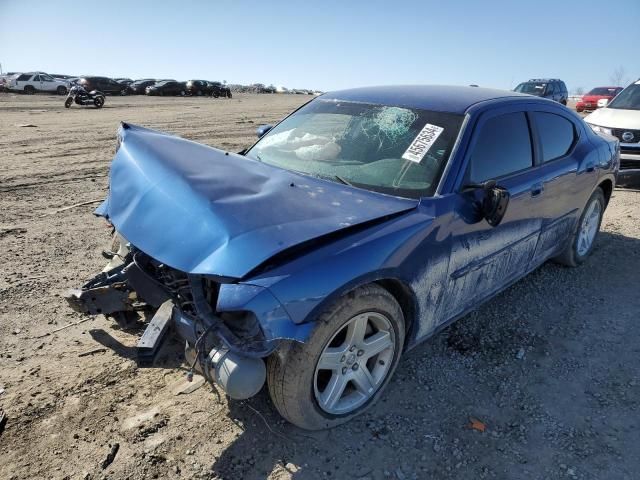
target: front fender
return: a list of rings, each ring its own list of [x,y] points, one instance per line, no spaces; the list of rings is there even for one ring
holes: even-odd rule
[[[221,284],[218,296],[216,312],[221,313],[227,312],[250,311],[255,315],[267,341],[280,340],[292,340],[303,342],[307,339],[311,330],[311,325],[299,325],[293,322],[287,311],[274,295],[266,288],[262,286],[246,284]]]
[[[320,247],[261,276],[246,280],[249,284],[267,287],[283,306],[294,323],[299,325],[313,322],[327,306],[345,293],[361,285],[384,279],[396,279],[408,285],[412,280],[405,261],[424,240],[430,231],[429,226],[433,221],[432,217],[417,209],[400,218]]]

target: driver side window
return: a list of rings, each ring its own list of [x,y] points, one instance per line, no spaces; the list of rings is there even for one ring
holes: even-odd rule
[[[468,173],[468,180],[473,183],[479,183],[487,180],[500,178],[525,169],[532,167],[533,163],[532,147],[528,122],[524,112],[517,112],[502,115],[491,118],[485,122],[479,133],[470,158]]]

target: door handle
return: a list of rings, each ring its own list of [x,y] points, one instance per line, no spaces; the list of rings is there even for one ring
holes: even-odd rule
[[[531,196],[533,197],[538,196],[543,192],[544,188],[544,187],[542,183],[536,183],[531,186]]]
[[[593,172],[595,169],[595,163],[588,163],[586,166],[585,171],[588,172]]]

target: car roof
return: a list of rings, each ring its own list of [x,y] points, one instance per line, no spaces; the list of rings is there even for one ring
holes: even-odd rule
[[[325,93],[318,98],[325,100],[340,100],[367,103],[400,106],[428,110],[463,114],[472,106],[481,102],[500,99],[525,99],[530,100],[536,97],[511,91],[467,86],[417,85],[408,85],[406,86],[383,86],[367,87],[344,90]]]

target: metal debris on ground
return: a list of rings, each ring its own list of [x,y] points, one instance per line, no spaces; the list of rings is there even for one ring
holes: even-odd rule
[[[117,453],[119,449],[119,443],[114,443],[111,447],[111,449],[104,461],[102,462],[101,467],[103,470],[107,468],[114,460]]]

